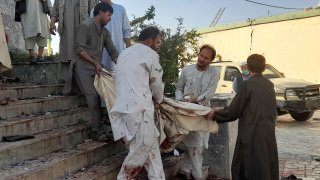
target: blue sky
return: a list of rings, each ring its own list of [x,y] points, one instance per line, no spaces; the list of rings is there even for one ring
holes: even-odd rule
[[[156,10],[156,15],[155,19],[157,23],[164,27],[174,27],[177,23],[176,18],[180,17],[184,18],[184,24],[187,29],[208,27],[214,18],[220,8],[226,8],[219,21],[218,24],[222,24],[244,20],[248,18],[255,18],[278,14],[283,12],[294,11],[263,6],[251,3],[244,0],[113,0],[113,2],[123,5],[126,8],[129,19],[132,19],[133,15],[141,17],[150,5],[154,5]],[[304,8],[318,5],[319,0],[253,0],[261,3],[292,8]]]
[[[295,11],[293,10],[279,9],[260,5],[248,2],[244,0],[113,0],[112,2],[123,5],[126,9],[130,21],[134,16],[138,17],[144,15],[146,10],[152,5],[155,5],[156,13],[155,22],[165,28],[175,28],[177,24],[176,18],[180,17],[184,19],[184,26],[187,30],[201,28],[205,28],[209,26],[220,8],[226,8],[220,19],[218,24],[223,24],[247,20],[248,18],[252,19],[291,11]],[[299,8],[316,7],[320,0],[252,0],[254,1],[266,4],[290,8]],[[55,52],[58,50],[58,38],[54,37],[52,45]]]

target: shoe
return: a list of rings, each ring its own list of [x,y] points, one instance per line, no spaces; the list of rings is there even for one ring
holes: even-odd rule
[[[37,57],[32,57],[31,55],[30,60],[30,64],[36,64],[38,59]]]
[[[177,146],[175,150],[179,152],[177,153],[182,156],[183,155],[184,155],[186,151],[178,147]]]
[[[12,142],[24,140],[31,139],[35,137],[31,135],[13,135],[11,136],[3,136],[3,141],[6,142]]]
[[[99,132],[95,131],[92,131],[91,136],[92,140],[102,142],[109,142],[113,141],[113,137],[109,135],[105,134],[105,132],[103,131],[97,131]]]
[[[178,176],[184,178],[182,179],[191,180],[192,179],[191,170],[183,169],[180,168],[177,173]]]
[[[5,97],[5,99],[1,99],[0,102],[0,106],[4,106],[8,104],[8,101]]]
[[[287,177],[282,177],[281,180],[302,180],[302,178],[298,178],[294,175],[291,175]]]
[[[37,59],[37,62],[45,62],[45,58],[43,56],[39,56]]]
[[[70,60],[62,60],[59,62],[64,63],[70,63],[72,61]]]
[[[65,84],[65,80],[63,79],[58,79],[58,84]]]

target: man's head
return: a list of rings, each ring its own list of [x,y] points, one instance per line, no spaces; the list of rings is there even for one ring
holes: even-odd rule
[[[106,25],[111,19],[111,17],[113,13],[113,8],[107,3],[101,2],[97,4],[94,9],[93,14],[96,20],[97,19],[102,25]]]
[[[103,2],[107,3],[111,5],[112,4],[111,0],[101,0],[101,2]]]
[[[203,70],[207,68],[211,62],[215,59],[216,53],[215,49],[210,45],[206,45],[208,44],[204,45],[200,48],[200,51],[198,55],[198,60],[197,65],[198,69],[202,70],[203,68]]]
[[[141,31],[139,37],[138,36],[138,41],[139,41],[146,45],[155,50],[159,48],[161,40],[160,31],[159,29],[153,26],[151,26],[146,28]]]
[[[262,74],[262,73],[265,69],[265,64],[266,62],[265,57],[259,54],[254,54],[250,55],[247,59],[247,64],[249,71],[253,73]]]
[[[247,66],[247,62],[245,61],[244,61],[240,63],[241,70],[243,75],[246,76],[248,76],[250,74]]]

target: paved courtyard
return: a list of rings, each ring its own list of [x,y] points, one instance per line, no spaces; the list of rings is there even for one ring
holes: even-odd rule
[[[302,178],[305,180],[320,180],[320,111],[317,111],[313,117],[310,121],[300,122],[294,120],[288,115],[279,116],[277,121],[276,130],[277,142],[278,146],[280,169],[280,175],[284,177],[291,175]]]

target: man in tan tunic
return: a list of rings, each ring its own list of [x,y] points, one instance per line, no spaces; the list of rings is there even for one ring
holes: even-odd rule
[[[93,0],[55,0],[53,6],[51,10],[51,17],[50,30],[51,34],[55,35],[57,29],[54,23],[58,22],[58,32],[60,36],[59,54],[59,58],[61,62],[66,62],[71,61],[70,67],[74,63],[73,59],[74,47],[74,41],[75,31],[78,26],[84,21],[89,18],[90,11],[93,7]],[[61,64],[59,64],[59,78],[61,78]],[[68,78],[73,75],[68,72]]]
[[[100,98],[94,86],[94,82],[95,74],[100,75],[101,69],[101,60],[103,47],[106,48],[112,59],[116,64],[118,53],[111,39],[109,31],[102,27],[110,21],[113,10],[109,4],[105,3],[100,3],[95,6],[94,11],[94,18],[87,20],[80,24],[76,31],[75,38],[75,62],[73,66],[70,66],[69,70],[73,72],[74,78],[81,91],[85,95],[92,118],[93,140],[103,141],[107,140],[106,136],[102,130],[101,120],[100,103]],[[65,92],[71,91],[72,87],[71,86],[73,78],[71,76],[71,83],[66,85],[64,88]]]
[[[47,14],[44,11],[43,7],[43,3],[47,4],[50,9],[52,3],[48,0],[27,0],[26,3],[26,12],[21,14],[21,20],[24,38],[25,40],[25,47],[29,52],[31,58],[34,62],[38,60],[44,61],[43,56],[44,47],[47,47],[47,41],[50,37],[49,28],[49,23]],[[38,57],[37,59],[34,49],[36,43],[38,46]],[[16,0],[16,2],[22,1],[20,0]]]

